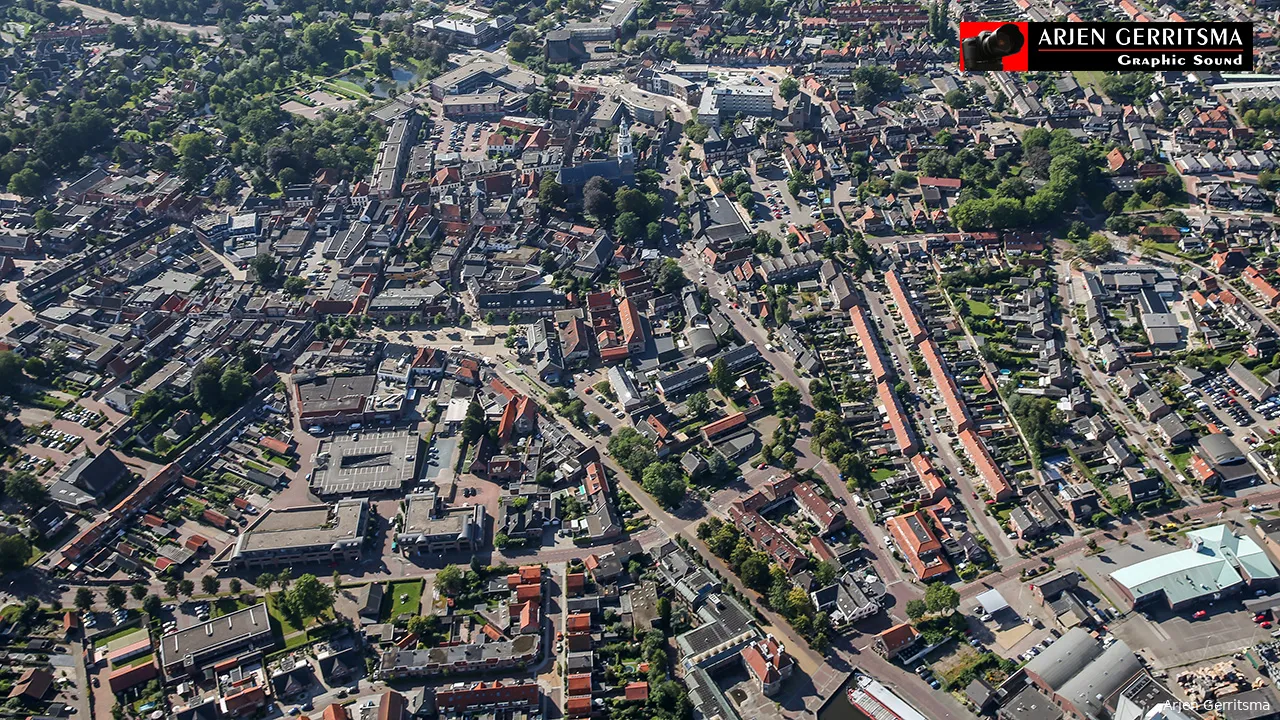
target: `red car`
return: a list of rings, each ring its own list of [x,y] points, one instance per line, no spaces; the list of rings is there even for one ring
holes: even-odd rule
[[[1194,619],[1201,619],[1207,617],[1207,611],[1203,610],[1199,610],[1194,613],[1192,617]]]
[[[1269,629],[1272,627],[1272,623],[1268,621],[1263,621],[1259,626],[1263,629]]]
[[[1266,620],[1267,618],[1265,614],[1259,613],[1252,619],[1256,623],[1260,623]]]

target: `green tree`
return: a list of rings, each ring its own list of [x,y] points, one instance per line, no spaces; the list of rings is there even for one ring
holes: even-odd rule
[[[179,581],[178,590],[179,595],[190,598],[194,593],[195,586],[193,581],[189,579],[183,579]]]
[[[789,100],[796,96],[799,92],[799,85],[794,77],[789,76],[778,82],[778,87],[779,95],[785,100]]]
[[[697,392],[690,396],[686,402],[686,406],[690,414],[695,417],[701,417],[706,414],[710,407],[710,402],[706,392]]]
[[[40,378],[45,377],[45,373],[49,373],[49,363],[45,363],[44,357],[28,357],[27,361],[23,365],[23,369],[26,370],[27,374],[34,378]]]
[[[567,198],[567,193],[562,185],[557,182],[553,175],[547,174],[541,181],[539,187],[538,201],[539,207],[545,210],[561,207]]]
[[[223,372],[219,380],[219,390],[221,402],[224,408],[232,408],[237,407],[247,399],[252,390],[252,379],[244,371],[234,367],[228,366]]]
[[[75,592],[74,603],[77,608],[83,612],[89,611],[92,607],[94,600],[93,592],[88,587],[81,587]]]
[[[108,585],[105,594],[106,604],[113,609],[118,609],[124,606],[127,598],[124,590],[118,585]]]
[[[636,214],[631,212],[624,212],[617,217],[614,227],[615,232],[618,237],[627,242],[636,242],[640,240],[644,237],[644,225]]]
[[[661,293],[673,293],[678,291],[687,283],[687,279],[678,262],[672,258],[665,258],[662,263],[656,275],[654,285]]]
[[[241,594],[242,590],[242,582],[237,578],[232,578],[228,584],[230,593],[237,596]]]
[[[1112,192],[1105,197],[1103,201],[1103,209],[1109,215],[1114,215],[1122,211],[1124,207],[1124,198],[1117,192]]]
[[[162,599],[156,595],[152,594],[147,596],[142,602],[142,608],[148,616],[155,617],[161,612],[163,605]]]
[[[951,613],[959,607],[960,599],[958,592],[948,584],[939,581],[929,584],[926,588],[924,601],[930,612],[939,613]]]
[[[142,583],[134,583],[130,589],[130,593],[134,600],[139,601],[144,600],[148,593],[148,590],[146,585]]]
[[[40,231],[46,231],[56,227],[56,218],[49,210],[42,208],[35,212],[33,218],[36,229]]]
[[[117,48],[123,48],[133,44],[133,35],[126,25],[113,23],[108,27],[107,36],[107,41]]]
[[[253,275],[259,284],[264,285],[270,285],[275,282],[279,269],[279,263],[275,256],[269,253],[260,253],[254,257],[250,264]]]
[[[178,596],[180,585],[179,580],[172,578],[165,582],[164,590],[167,597],[174,598]]]
[[[821,561],[815,567],[813,571],[813,576],[815,581],[816,587],[820,588],[828,586],[835,582],[837,574],[837,568],[829,562],[825,561]]]
[[[33,197],[41,191],[44,182],[41,176],[32,168],[27,167],[13,174],[9,180],[8,191],[25,197]]]
[[[453,565],[449,565],[437,572],[434,582],[435,588],[444,595],[453,596],[458,594],[463,589],[463,571],[459,566]]]
[[[270,592],[271,588],[276,582],[276,577],[273,573],[265,572],[257,576],[254,585],[263,590]]]
[[[173,445],[169,438],[163,435],[157,435],[152,442],[152,448],[156,454],[165,458],[172,449]]]
[[[684,499],[687,489],[687,482],[682,470],[671,462],[655,462],[645,467],[642,473],[642,488],[666,507],[671,508],[678,506]]]
[[[6,388],[6,394],[12,394],[23,385],[25,379],[23,374],[24,362],[22,357],[11,351],[2,351],[0,355],[0,387]]]
[[[306,294],[309,286],[309,282],[306,278],[299,276],[289,276],[284,283],[284,290],[290,295],[294,297],[300,297]]]
[[[1111,257],[1114,250],[1110,239],[1101,233],[1092,233],[1086,241],[1077,245],[1077,249],[1081,257],[1089,262],[1096,263],[1104,261]]]
[[[0,537],[0,571],[7,572],[23,568],[30,559],[32,554],[32,547],[27,538],[20,534]]]
[[[920,599],[912,599],[906,603],[905,607],[908,618],[914,622],[918,622],[926,613],[928,609],[926,602]]]
[[[616,431],[609,440],[607,447],[609,453],[628,474],[633,479],[639,478],[646,468],[657,461],[652,441],[631,427],[623,427]]]
[[[328,609],[333,608],[334,598],[334,588],[320,582],[314,574],[307,573],[299,577],[285,593],[284,602],[296,617],[320,619]]]
[[[768,559],[763,553],[754,552],[750,554],[741,564],[738,573],[744,584],[749,587],[758,591],[767,591],[771,582]]]
[[[530,29],[519,29],[512,33],[508,41],[507,48],[508,55],[514,60],[518,62],[523,62],[532,54],[539,39],[537,35]]]
[[[31,472],[16,472],[8,475],[5,481],[5,493],[16,501],[33,506],[43,503],[47,496],[47,490]]]
[[[709,380],[712,386],[724,394],[726,394],[732,391],[735,378],[728,368],[726,360],[721,356],[714,361],[709,372]]]
[[[208,595],[217,595],[220,589],[220,581],[214,574],[205,574],[201,579],[201,583],[202,591]]]
[[[462,435],[468,443],[475,443],[487,430],[487,422],[483,407],[474,399],[469,405],[461,427]]]
[[[589,179],[583,188],[583,206],[586,212],[592,216],[598,223],[606,224],[613,218],[615,211],[613,196],[614,196],[614,189],[611,183],[603,177],[597,176]]]
[[[789,383],[784,381],[774,387],[772,393],[774,404],[780,414],[793,414],[799,409],[801,401],[801,396],[799,390],[794,386]]]

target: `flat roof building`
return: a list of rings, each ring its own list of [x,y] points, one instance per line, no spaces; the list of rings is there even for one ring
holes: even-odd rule
[[[327,441],[323,442],[317,452],[316,464],[311,483],[312,491],[319,496],[351,495],[397,490],[414,479],[419,452],[420,437],[414,432],[403,430],[375,430],[355,431],[350,435],[337,434]]]
[[[161,664],[167,680],[172,682],[203,671],[206,667],[233,656],[245,656],[272,648],[275,644],[266,603],[261,603],[165,635],[159,640]]]
[[[237,569],[261,568],[319,563],[328,564],[359,561],[368,525],[369,501],[362,499],[343,499],[332,506],[324,505],[269,510],[239,536],[225,556],[214,563]]]
[[[1245,588],[1272,587],[1280,577],[1265,552],[1251,537],[1233,534],[1228,526],[1224,524],[1188,532],[1189,548],[1134,564],[1111,573],[1110,578],[1135,606],[1151,602],[1164,602],[1173,610],[1197,606],[1219,597]]]
[[[412,551],[434,553],[477,550],[485,545],[487,514],[484,505],[467,506],[445,509],[435,493],[415,493],[406,497],[404,504],[404,522],[401,532],[395,537],[403,553]]]

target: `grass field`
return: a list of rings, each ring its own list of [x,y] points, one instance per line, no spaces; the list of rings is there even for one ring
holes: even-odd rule
[[[210,604],[210,613],[211,617],[217,617],[226,615],[244,608],[248,607],[252,604],[256,604],[256,600],[252,603],[240,602],[236,597],[223,597],[218,599]]]
[[[369,97],[369,93],[362,87],[351,81],[340,79],[336,79],[327,81],[327,84],[338,90],[342,95],[354,96],[354,99],[360,99]]]
[[[100,648],[108,646],[112,642],[136,633],[145,634],[145,631],[135,626],[129,626],[109,635],[96,639],[93,644],[95,648]]]
[[[386,619],[391,620],[403,614],[415,615],[419,614],[421,607],[421,598],[423,590],[423,580],[418,580],[407,581],[392,583],[388,586],[384,602],[387,608]]]
[[[896,474],[894,470],[886,468],[876,468],[871,473],[871,478],[877,482],[881,482],[893,477]]]
[[[976,318],[981,318],[994,317],[996,314],[991,305],[985,302],[977,300],[967,297],[967,301],[971,315]]]
[[[1100,71],[1073,71],[1073,75],[1080,86],[1090,86],[1096,89],[1100,89],[1102,79],[1106,73]]]

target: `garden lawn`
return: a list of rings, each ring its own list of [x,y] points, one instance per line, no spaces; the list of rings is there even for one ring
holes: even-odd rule
[[[421,598],[423,590],[423,580],[411,580],[392,583],[387,587],[388,609],[385,619],[389,621],[403,614],[418,615],[421,608]]]
[[[877,482],[882,482],[893,477],[897,473],[893,470],[888,468],[877,468],[871,471],[871,478]]]
[[[106,647],[112,642],[136,633],[144,633],[146,632],[135,626],[129,626],[107,636],[95,639],[93,644],[95,648],[101,648]]]
[[[971,315],[976,318],[981,318],[994,317],[996,314],[991,305],[985,302],[970,298],[966,298]]]
[[[210,612],[211,617],[220,617],[250,606],[252,604],[243,602],[234,597],[221,597],[211,603]],[[256,599],[253,604],[256,604]]]
[[[1187,447],[1179,447],[1179,448],[1168,450],[1166,454],[1176,468],[1182,473],[1186,473],[1192,451]]]

